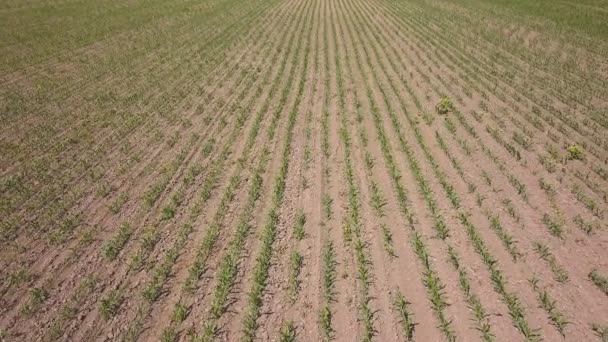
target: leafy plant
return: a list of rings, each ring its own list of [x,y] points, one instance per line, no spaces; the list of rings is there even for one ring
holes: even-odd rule
[[[550,268],[554,275],[554,279],[559,282],[562,283],[567,281],[569,277],[567,271],[560,266],[557,262],[555,257],[550,251],[548,246],[537,241],[533,245],[534,250],[539,254],[540,258],[549,264]]]
[[[436,111],[440,114],[446,114],[454,110],[454,106],[451,100],[447,97],[441,97],[439,101],[436,106]]]
[[[303,256],[296,251],[293,251],[290,258],[290,262],[288,280],[288,291],[290,295],[290,299],[293,303],[297,297],[299,289],[299,285],[300,281],[299,281],[298,277],[300,273],[303,262]]]
[[[302,209],[298,209],[296,213],[295,223],[294,230],[294,235],[297,240],[301,240],[303,239],[305,235],[305,231],[304,226],[306,222],[306,218],[304,213]]]
[[[606,275],[602,274],[597,270],[593,270],[588,275],[590,280],[603,292],[607,295],[608,295],[608,278]]]
[[[177,302],[172,312],[171,318],[172,322],[179,323],[183,322],[186,318],[188,314],[188,308],[181,302]]]
[[[583,151],[581,147],[577,145],[570,145],[567,147],[568,157],[569,159],[574,160],[580,160],[584,159],[584,155]]]
[[[114,260],[119,253],[126,244],[130,237],[132,233],[129,223],[122,223],[119,227],[117,234],[105,243],[102,247],[102,252],[103,256],[110,260]]]
[[[535,292],[536,292],[538,301],[540,302],[540,307],[544,309],[547,313],[551,322],[562,336],[565,337],[565,332],[564,330],[567,324],[571,324],[566,319],[562,312],[559,311],[556,305],[556,301],[552,299],[547,291],[538,287],[539,279],[535,277],[529,280]]]
[[[281,326],[279,334],[280,334],[278,342],[295,342],[296,340],[296,330],[294,325],[292,321],[285,321]]]
[[[395,296],[394,295],[393,306],[397,312],[400,320],[400,324],[406,341],[413,341],[413,337],[415,326],[412,315],[409,308],[410,303],[406,301],[402,294],[398,290]]]
[[[102,316],[104,320],[108,320],[113,317],[117,314],[119,308],[123,301],[123,297],[118,290],[112,290],[106,297],[102,299],[100,305],[99,309]]]
[[[324,214],[325,214],[326,219],[330,220],[332,216],[332,210],[331,206],[333,201],[329,195],[327,194],[323,194],[321,200]]]
[[[39,288],[37,287],[30,290],[30,297],[26,303],[21,307],[21,313],[27,316],[31,315],[38,309],[39,305],[48,299],[49,295],[48,291],[44,288]]]
[[[382,227],[383,245],[385,250],[390,257],[396,257],[396,254],[394,250],[392,233],[391,232],[387,225],[383,223],[381,226]]]

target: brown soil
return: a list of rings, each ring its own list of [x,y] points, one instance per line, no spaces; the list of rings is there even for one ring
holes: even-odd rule
[[[588,275],[594,270],[608,278],[607,194],[608,190],[608,131],[589,117],[603,105],[604,88],[588,93],[606,81],[601,74],[582,87],[573,86],[588,76],[589,65],[598,63],[596,53],[569,41],[568,49],[588,58],[579,71],[557,75],[540,60],[528,60],[517,46],[540,54],[539,44],[550,44],[540,26],[529,27],[492,18],[476,18],[471,8],[438,0],[423,3],[386,0],[286,1],[264,0],[263,4],[243,6],[191,33],[191,18],[183,13],[122,31],[34,64],[23,63],[0,76],[0,105],[8,109],[0,118],[7,128],[0,136],[6,156],[0,158],[3,192],[0,264],[0,341],[66,340],[81,341],[158,340],[204,338],[223,341],[250,340],[281,341],[289,322],[300,341],[355,340],[408,341],[395,299],[400,294],[406,301],[414,341],[483,341],[483,323],[497,341],[525,340],[528,331],[547,341],[602,341],[593,324],[608,330],[608,296]],[[231,277],[220,272],[238,236],[237,227],[248,206],[248,195],[258,171],[262,182]],[[110,259],[102,254],[125,221],[131,233]],[[324,253],[331,244],[336,262],[329,296],[326,291]],[[303,257],[294,289],[290,287],[291,257],[295,252]],[[483,21],[508,43],[475,34]],[[435,107],[441,97],[449,97],[454,107],[446,114],[438,114]],[[297,240],[294,229],[298,212],[305,214],[304,237]],[[583,160],[569,160],[566,146],[583,146]],[[211,14],[224,0],[186,8]],[[516,301],[527,327],[517,326],[509,300]],[[177,39],[169,45],[150,45],[156,35]],[[200,272],[188,292],[184,286],[200,260]],[[106,300],[116,291],[121,298],[108,313]],[[159,288],[155,298],[146,298],[146,289],[157,281]],[[218,312],[218,288],[227,283],[227,291]],[[187,310],[182,320],[176,320],[174,311],[181,303]],[[143,203],[155,186],[160,187],[152,204]],[[432,293],[429,273],[439,281],[438,293]],[[270,246],[264,238],[269,225],[275,228]],[[328,331],[323,324],[322,307],[329,308]],[[26,112],[22,120],[9,119],[17,109]],[[440,238],[437,228],[442,222],[450,234]],[[439,16],[451,10],[462,22]],[[545,245],[550,257],[542,257],[536,246]],[[486,313],[476,317],[472,300]],[[567,64],[570,56],[559,56],[554,62]],[[192,227],[180,246],[185,224]],[[450,251],[458,256],[458,269],[450,259]],[[141,258],[141,268],[131,267],[135,258]],[[427,257],[423,262],[418,238]],[[434,305],[438,295],[446,305]],[[118,44],[128,40],[132,50]],[[328,197],[332,215],[326,214]],[[268,255],[268,268],[260,266]],[[152,231],[157,239],[146,241]]]

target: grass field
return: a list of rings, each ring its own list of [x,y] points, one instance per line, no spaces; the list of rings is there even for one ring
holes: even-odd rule
[[[608,2],[600,0],[525,1],[457,0],[130,0],[4,0],[0,10],[0,341],[608,341]]]

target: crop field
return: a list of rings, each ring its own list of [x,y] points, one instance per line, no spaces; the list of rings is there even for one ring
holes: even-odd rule
[[[608,2],[601,0],[197,0],[2,0],[0,8],[0,341],[608,341]]]

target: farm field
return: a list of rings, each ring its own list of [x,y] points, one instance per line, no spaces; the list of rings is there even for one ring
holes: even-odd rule
[[[530,1],[484,0],[131,0],[3,0],[0,9],[0,341],[608,341],[608,2],[597,0]]]

